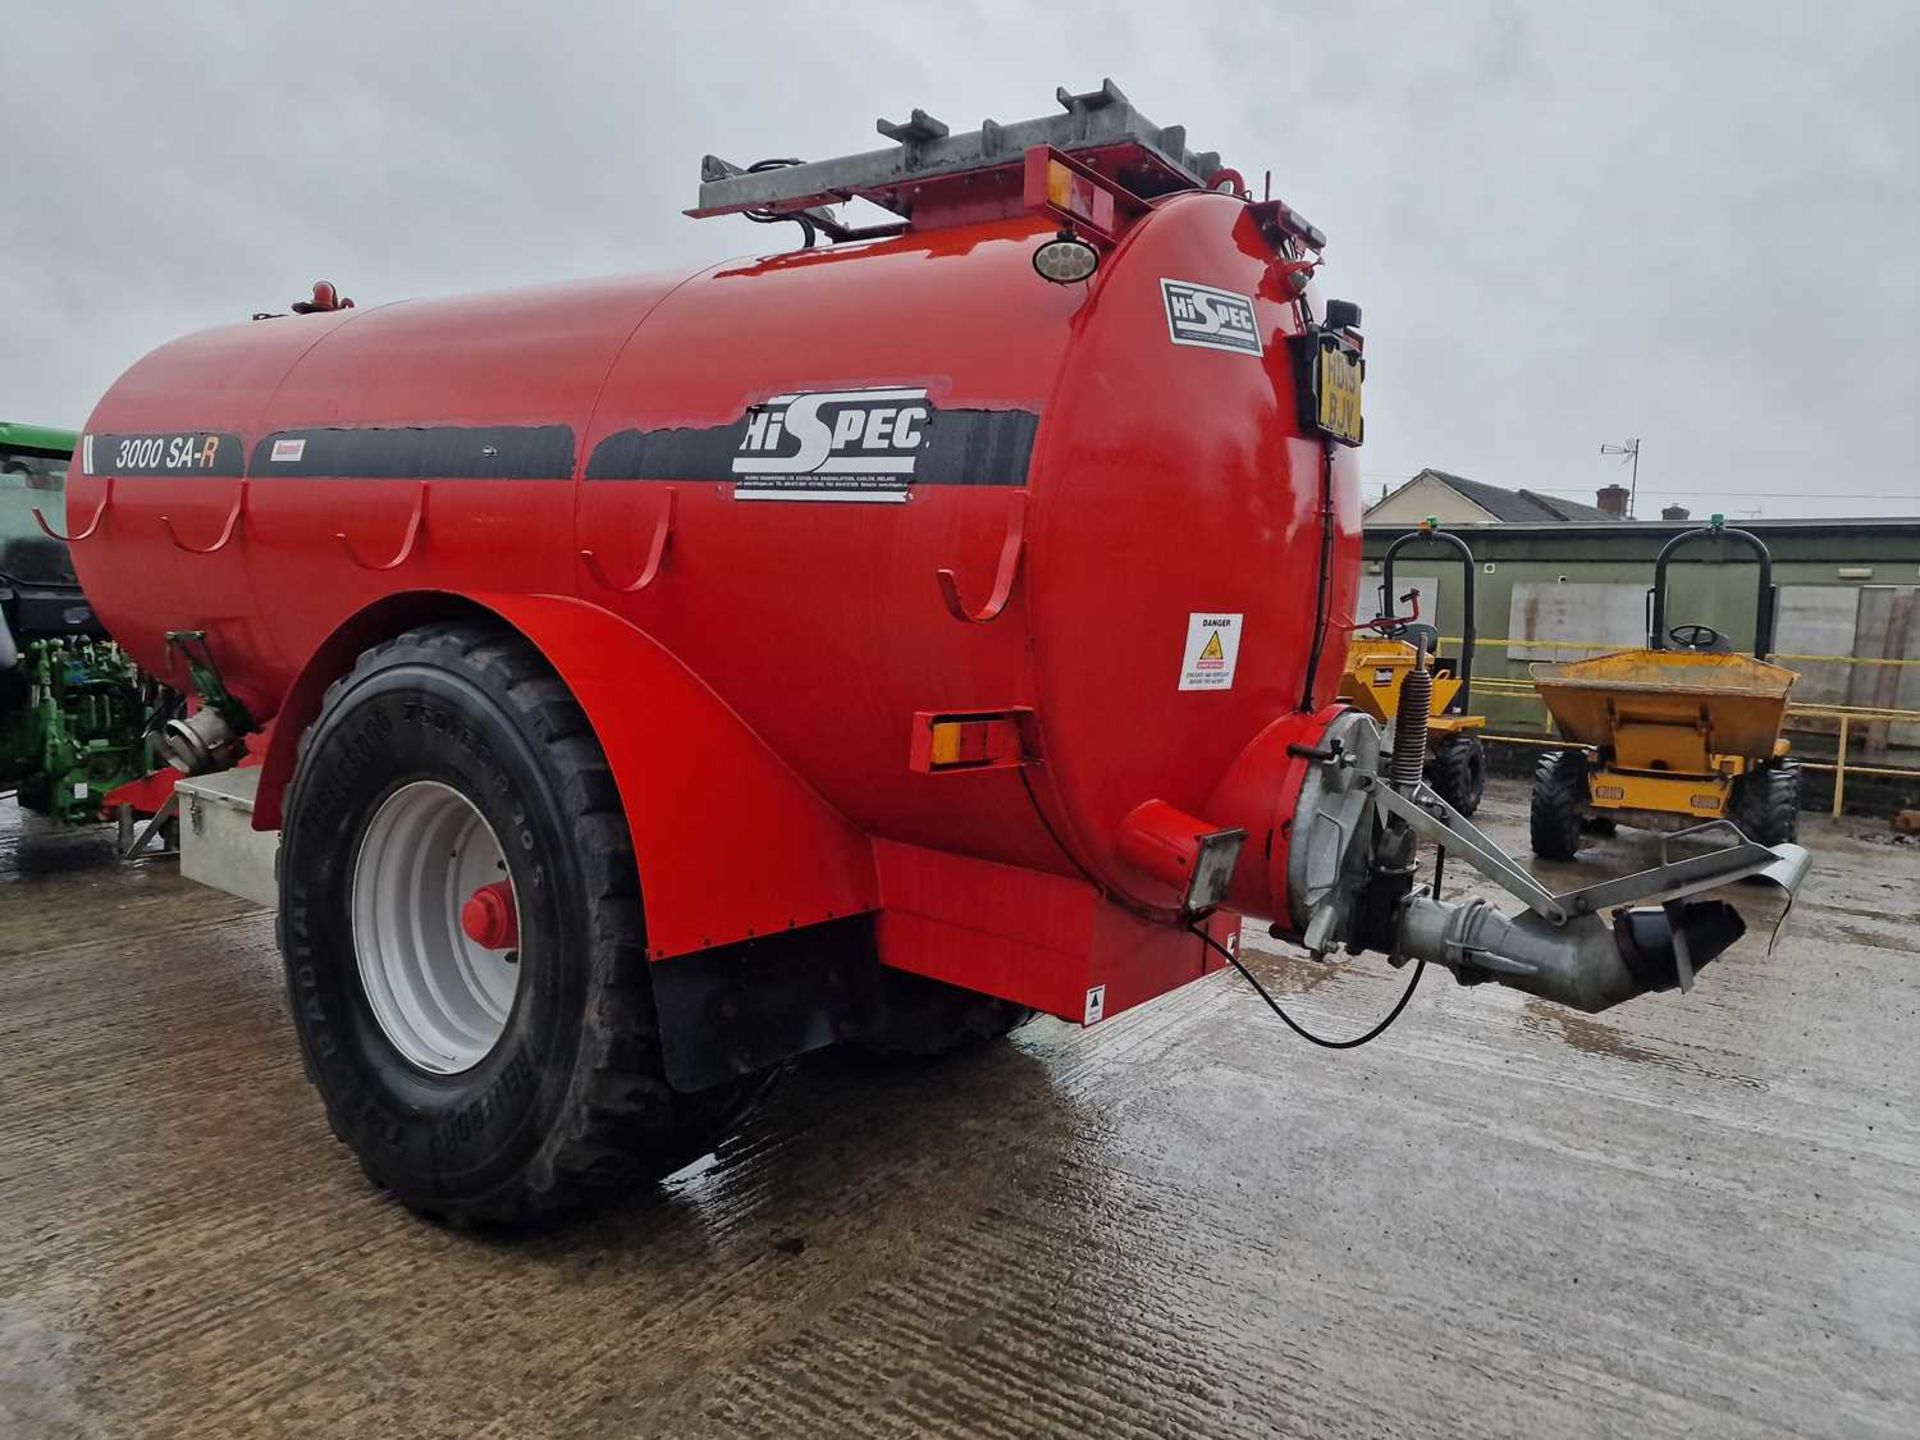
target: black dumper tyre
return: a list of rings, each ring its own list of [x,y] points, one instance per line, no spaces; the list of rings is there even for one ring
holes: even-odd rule
[[[1766,764],[1741,776],[1735,783],[1730,817],[1747,838],[1769,846],[1796,840],[1801,803],[1801,769],[1796,763]]]
[[[870,1054],[886,1057],[932,1057],[1000,1038],[1032,1017],[1033,1011],[1016,1004],[900,970],[883,969],[883,1018],[852,1044]]]
[[[1484,794],[1486,775],[1486,756],[1480,737],[1471,733],[1456,735],[1435,746],[1427,761],[1425,778],[1430,787],[1461,815],[1470,817],[1476,813]]]
[[[307,1067],[337,1137],[355,1152],[368,1175],[413,1210],[450,1223],[537,1224],[646,1183],[704,1155],[766,1087],[750,1077],[689,1096],[667,1086],[657,1037],[640,896],[627,826],[606,759],[573,697],[529,643],[496,626],[461,622],[416,629],[367,651],[331,690],[305,738],[288,800],[280,861],[279,933],[294,1021]],[[490,871],[510,881],[518,948],[460,949],[459,898]],[[428,966],[458,1002],[434,1011]],[[497,982],[462,988],[450,965]]]
[[[1564,750],[1545,753],[1537,767],[1532,786],[1530,806],[1530,838],[1532,851],[1542,858],[1561,861],[1573,859],[1579,850],[1588,802],[1586,757],[1582,751]]]

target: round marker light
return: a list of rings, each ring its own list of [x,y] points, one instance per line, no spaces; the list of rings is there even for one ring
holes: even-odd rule
[[[1087,279],[1096,271],[1100,257],[1092,245],[1069,232],[1063,231],[1055,238],[1041,245],[1033,254],[1033,267],[1041,277],[1054,283],[1065,284],[1076,283]]]

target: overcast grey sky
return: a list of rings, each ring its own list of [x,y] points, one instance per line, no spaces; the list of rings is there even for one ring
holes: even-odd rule
[[[1596,453],[1601,442],[1643,436],[1641,513],[1673,501],[1736,514],[1914,514],[1920,504],[1920,5],[1908,0],[1777,3],[1113,3],[950,0],[937,4],[364,3],[190,4],[23,0],[9,7],[0,52],[0,418],[78,425],[120,369],[170,336],[286,304],[322,275],[364,303],[702,261],[765,248],[769,236],[741,221],[687,221],[701,154],[820,156],[879,146],[871,122],[918,104],[957,127],[1048,113],[1056,84],[1084,91],[1109,74],[1156,123],[1186,123],[1191,137],[1298,207],[1331,236],[1325,290],[1363,304],[1369,341],[1367,489],[1430,464],[1487,481],[1584,497],[1625,472]]]

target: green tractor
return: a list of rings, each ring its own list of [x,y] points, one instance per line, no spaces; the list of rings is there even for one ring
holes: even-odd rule
[[[72,432],[0,422],[0,797],[11,791],[22,808],[68,824],[103,820],[103,798],[114,788],[155,768],[152,728],[171,695],[142,675],[104,633],[78,585],[68,546],[53,531],[64,523],[66,474],[78,438]]]

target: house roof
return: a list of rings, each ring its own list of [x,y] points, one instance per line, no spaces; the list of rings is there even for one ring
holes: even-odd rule
[[[1619,518],[1590,505],[1545,495],[1527,489],[1511,490],[1425,467],[1407,483],[1408,487],[1426,478],[1444,485],[1505,523],[1528,523],[1582,521],[1611,521]]]

